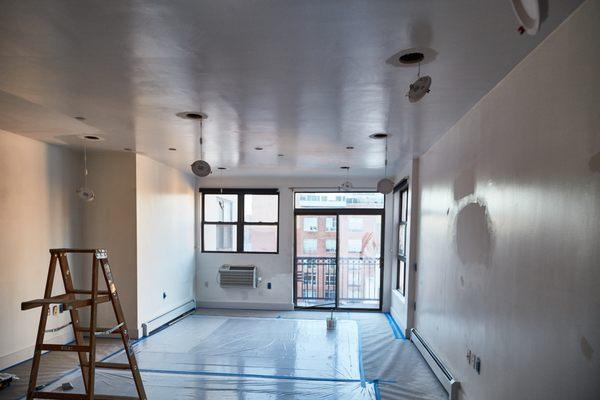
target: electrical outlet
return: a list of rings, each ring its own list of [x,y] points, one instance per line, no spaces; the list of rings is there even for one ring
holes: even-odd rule
[[[479,375],[481,372],[481,362],[480,357],[476,357],[474,360],[474,368]]]
[[[272,287],[272,286],[271,282],[268,282],[267,285],[267,289],[271,289]]]
[[[166,292],[163,292],[162,294],[162,298],[165,299],[166,299],[167,295]]]
[[[64,304],[59,304],[59,313],[63,313],[65,310]]]

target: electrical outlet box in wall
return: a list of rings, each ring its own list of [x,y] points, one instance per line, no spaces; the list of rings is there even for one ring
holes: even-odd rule
[[[474,360],[474,368],[479,375],[481,372],[481,362],[480,357],[476,357]]]

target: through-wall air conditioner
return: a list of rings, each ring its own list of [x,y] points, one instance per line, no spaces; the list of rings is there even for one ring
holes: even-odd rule
[[[253,265],[226,265],[221,266],[219,269],[219,283],[221,287],[249,287],[256,288],[258,283],[257,267]]]

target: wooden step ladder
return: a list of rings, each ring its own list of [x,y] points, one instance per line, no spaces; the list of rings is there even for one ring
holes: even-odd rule
[[[50,249],[50,260],[44,298],[21,303],[21,309],[26,310],[37,307],[42,307],[27,395],[27,399],[93,399],[100,400],[131,399],[146,400],[147,398],[135,356],[132,349],[126,323],[108,260],[107,250],[102,249]],[[79,359],[86,394],[80,394],[60,392],[46,392],[36,390],[36,385],[42,350],[77,352]],[[138,397],[106,395],[95,395],[95,368],[117,369],[121,370],[129,369],[132,373]],[[75,345],[43,344],[50,304],[62,304],[70,313],[75,340]],[[101,362],[96,362],[96,337],[111,333],[119,333],[128,359],[128,364]],[[91,290],[79,290],[74,288],[67,257],[68,253],[83,253],[92,254],[92,283]],[[97,328],[97,304],[111,301],[117,324],[111,328]],[[66,294],[51,296],[57,261],[59,265]],[[78,308],[91,306],[89,327],[80,327]],[[108,290],[98,290],[98,266],[101,270]],[[84,333],[89,333],[88,343],[84,343]],[[83,299],[77,298],[76,295],[85,295],[90,297]]]

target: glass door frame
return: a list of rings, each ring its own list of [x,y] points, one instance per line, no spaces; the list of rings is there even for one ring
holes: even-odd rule
[[[337,311],[382,312],[384,277],[385,217],[385,201],[382,209],[366,208],[313,208],[300,209],[294,208],[293,221],[293,290],[293,294],[294,308],[300,310],[314,310],[318,311],[329,310],[333,308]],[[340,278],[339,271],[339,219],[340,215],[379,215],[381,218],[381,239],[379,265],[380,271],[379,304],[379,308],[359,308],[339,307],[339,283]],[[335,216],[336,220],[336,288],[335,307],[323,307],[315,306],[305,307],[297,305],[297,236],[297,216]]]

